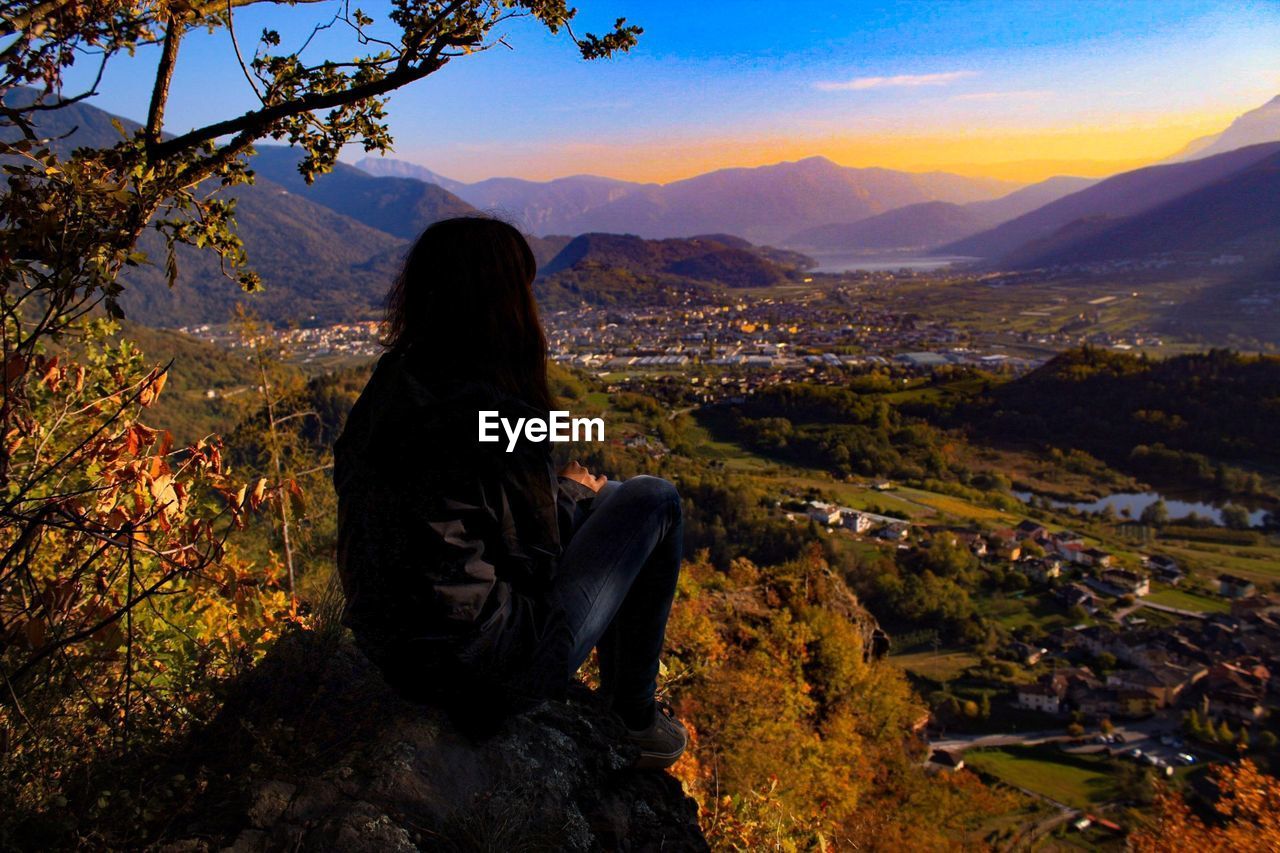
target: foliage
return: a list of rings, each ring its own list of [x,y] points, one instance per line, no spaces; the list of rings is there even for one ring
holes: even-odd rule
[[[1158,814],[1155,827],[1135,833],[1130,839],[1133,849],[1142,853],[1189,850],[1208,851],[1269,850],[1280,847],[1280,780],[1261,772],[1252,761],[1245,759],[1236,764],[1216,765],[1212,771],[1212,779],[1218,794],[1212,808],[1215,820],[1207,820],[1196,815],[1182,797],[1167,789],[1157,796]]]
[[[982,435],[1080,449],[1153,482],[1174,482],[1181,487],[1195,486],[1248,496],[1265,496],[1267,489],[1259,474],[1230,466],[1242,464],[1274,469],[1280,462],[1271,436],[1280,405],[1280,357],[1252,356],[1219,350],[1160,359],[1084,347],[1059,354],[1044,366],[1021,379],[999,386],[964,410],[960,419]]]
[[[695,732],[694,747],[676,770],[701,804],[705,832],[714,846],[730,849],[835,849],[899,838],[905,849],[947,845],[1009,804],[969,776],[943,780],[926,775],[921,765],[923,745],[912,732],[925,716],[898,669],[867,657],[870,623],[853,595],[813,549],[796,560],[767,570],[739,558],[724,573],[711,566],[705,553],[684,568],[669,630],[666,686]],[[934,817],[926,826],[911,817],[926,812]]]
[[[4,813],[12,817],[84,794],[90,760],[127,750],[137,741],[168,735],[208,709],[210,683],[241,669],[293,617],[288,598],[279,587],[274,566],[255,566],[238,558],[226,541],[246,514],[281,497],[264,479],[249,483],[232,479],[224,468],[222,444],[214,438],[176,449],[168,432],[148,426],[144,417],[165,384],[164,367],[150,367],[131,344],[111,342],[111,327],[98,321],[85,328],[78,357],[38,355],[28,369],[14,372],[5,394],[15,428],[6,436],[7,474],[0,513],[0,665],[5,694],[0,707],[0,749]]]

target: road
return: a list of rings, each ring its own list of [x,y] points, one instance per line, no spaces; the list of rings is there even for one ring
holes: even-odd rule
[[[1071,736],[1059,729],[1019,733],[965,734],[954,735],[930,742],[931,749],[964,750],[975,748],[1020,745],[1032,745],[1070,740]],[[1174,720],[1154,717],[1147,720],[1117,723],[1113,732],[1123,736],[1125,740],[1123,747],[1128,748],[1141,743],[1160,733],[1176,727]]]

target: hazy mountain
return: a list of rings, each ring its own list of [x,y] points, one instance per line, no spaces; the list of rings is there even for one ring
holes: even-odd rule
[[[1017,190],[1004,196],[988,201],[972,202],[965,207],[980,217],[992,219],[992,225],[1007,221],[1035,210],[1045,205],[1098,183],[1101,179],[1070,176],[1055,176]]]
[[[481,210],[500,216],[533,234],[578,233],[575,223],[591,212],[640,190],[653,188],[658,185],[632,183],[615,179],[589,175],[578,175],[542,182],[529,181],[515,178],[495,178],[468,185],[459,190],[459,195]]]
[[[511,178],[496,178],[472,184],[448,184],[450,190],[477,208],[506,217],[530,233],[629,233],[648,238],[684,237],[708,233],[731,233],[758,243],[777,242],[803,229],[838,222],[851,222],[905,205],[935,200],[962,203],[995,199],[1019,185],[1013,183],[937,172],[916,174],[883,169],[852,169],[819,157],[762,167],[726,169],[663,185],[634,183],[584,174],[541,183]],[[413,164],[387,166],[385,160],[361,160],[360,168],[414,174]]]
[[[1001,198],[962,205],[946,202],[925,202],[901,207],[851,223],[822,225],[793,235],[784,241],[784,245],[821,251],[859,251],[927,249],[974,234],[1037,208],[1056,199],[1096,183],[1093,179],[1070,177],[1055,177],[1021,189]]]
[[[942,253],[999,259],[1033,241],[1046,239],[1065,226],[1079,220],[1107,217],[1117,219],[1146,211],[1247,168],[1280,150],[1280,142],[1241,149],[1185,163],[1152,166],[1114,176],[983,232],[940,247]]]
[[[569,231],[630,233],[649,238],[682,237],[715,232],[731,233],[757,243],[776,243],[802,230],[834,222],[851,222],[904,205],[933,200],[966,202],[989,199],[1003,194],[1016,185],[990,179],[970,178],[944,173],[909,173],[883,169],[844,168],[820,156],[799,161],[754,168],[726,169],[656,187],[638,190],[578,218]]]
[[[1267,103],[1238,117],[1227,129],[1218,134],[1199,138],[1190,143],[1166,162],[1181,162],[1221,154],[1244,147],[1280,140],[1280,95]]]
[[[1280,259],[1280,145],[1272,145],[1273,154],[1227,177],[1148,210],[1122,219],[1104,218],[1076,221],[1048,238],[1025,245],[1004,259],[1005,264],[1026,268],[1140,258],[1158,254],[1177,256],[1191,253],[1240,255],[1250,267],[1273,264]]]
[[[851,223],[822,225],[792,235],[783,244],[797,248],[830,251],[925,249],[975,233],[998,222],[980,215],[964,205],[935,201],[908,205]]]
[[[441,219],[477,212],[471,205],[447,190],[415,178],[397,177],[374,177],[359,169],[342,163],[337,164],[331,173],[319,177],[308,186],[297,169],[302,153],[290,146],[259,146],[250,164],[255,174],[307,199],[384,232],[407,239],[416,238],[427,225]]]
[[[657,186],[591,175],[577,175],[541,182],[505,177],[492,178],[470,184],[446,178],[415,164],[384,158],[364,158],[355,165],[371,175],[407,177],[438,184],[480,210],[511,222],[530,234],[546,235],[566,232],[577,218],[589,211],[614,201],[637,189]]]
[[[354,163],[355,167],[372,176],[379,177],[411,178],[436,185],[455,193],[467,185],[463,182],[448,178],[425,167],[411,162],[385,157],[366,157]]]

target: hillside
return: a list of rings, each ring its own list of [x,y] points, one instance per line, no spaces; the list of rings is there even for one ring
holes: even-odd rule
[[[1280,262],[1280,151],[1255,164],[1233,175],[1147,211],[1117,221],[1106,218],[1072,224],[1046,240],[1031,243],[1003,259],[1007,265],[1026,268],[1140,258],[1156,255],[1173,256],[1235,254],[1250,266]]]
[[[227,194],[237,200],[237,230],[244,241],[252,268],[262,276],[264,291],[247,295],[221,273],[216,254],[182,246],[178,251],[180,278],[172,290],[167,287],[163,270],[164,248],[155,232],[145,234],[139,246],[150,255],[152,265],[130,271],[122,280],[127,284],[120,303],[129,318],[151,326],[175,326],[203,322],[227,322],[237,302],[244,302],[267,322],[336,322],[375,316],[395,271],[403,241],[265,181],[252,186],[236,187]]]
[[[938,250],[943,253],[972,256],[994,260],[1001,259],[1030,242],[1050,237],[1061,228],[1078,220],[1101,217],[1121,218],[1148,210],[1246,169],[1280,150],[1280,142],[1246,148],[1191,162],[1148,167],[1114,176],[983,232],[945,245]]]
[[[475,213],[475,208],[452,193],[438,186],[410,177],[374,177],[346,164],[338,163],[331,173],[322,176],[308,186],[297,168],[302,158],[301,151],[285,146],[259,146],[250,163],[256,175],[344,216],[349,217],[370,227],[404,239],[413,239],[428,225],[441,219]]]
[[[787,282],[798,270],[813,263],[804,256],[780,250],[756,247],[733,236],[715,235],[686,239],[646,240],[633,235],[587,234],[575,238],[541,270],[536,288],[541,304],[548,307],[566,307],[585,301],[609,305],[620,301],[664,301],[673,294],[721,288],[766,287]]]
[[[1215,463],[1224,462],[1274,472],[1280,469],[1280,457],[1274,439],[1274,424],[1280,416],[1280,358],[1247,356],[1219,350],[1158,360],[1094,349],[1065,351],[1029,375],[994,389],[989,398],[969,410],[966,421],[978,435],[1080,449],[1155,483],[1164,482],[1182,488],[1229,487],[1234,491],[1251,491],[1239,484],[1219,483]]]
[[[382,299],[399,258],[403,240],[317,202],[316,196],[336,202],[345,192],[376,181],[346,167],[316,183],[316,195],[306,197],[260,175],[254,185],[234,187],[223,194],[236,200],[237,230],[244,241],[254,269],[261,274],[265,289],[262,293],[246,294],[222,273],[216,255],[182,246],[178,252],[180,276],[174,288],[168,288],[163,270],[164,250],[161,238],[148,230],[138,246],[150,256],[152,265],[129,270],[121,280],[127,285],[120,302],[128,318],[153,327],[229,321],[236,303],[246,301],[264,319],[273,322],[335,321],[370,316]],[[108,147],[121,139],[111,120],[118,120],[127,133],[137,129],[137,122],[114,116],[82,102],[39,114],[39,132],[56,139],[52,147],[64,157],[77,147]],[[262,165],[286,181],[302,184],[301,177],[287,167],[297,156],[280,146],[266,146]],[[422,203],[412,211],[423,212],[436,189],[414,181],[409,189],[396,185],[396,199],[416,198]],[[371,193],[357,193],[357,207],[371,213],[377,206]],[[10,92],[10,99],[31,98],[30,91]],[[328,177],[338,182],[333,191],[324,187]]]

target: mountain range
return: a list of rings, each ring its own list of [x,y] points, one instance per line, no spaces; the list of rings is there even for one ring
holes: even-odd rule
[[[960,204],[938,201],[908,205],[853,222],[827,224],[791,235],[782,244],[796,249],[832,252],[857,252],[925,250],[977,233],[1096,183],[1094,179],[1063,176],[1051,178],[1013,192],[998,199]]]
[[[1280,142],[1246,148],[1242,152],[1263,154],[1261,158],[1234,173],[1138,213],[1117,219],[1109,216],[1077,221],[1074,227],[1064,228],[1048,239],[1030,242],[1002,260],[1008,266],[1033,268],[1076,265],[1164,255],[1173,258],[1194,253],[1217,256],[1234,256],[1231,262],[1268,263],[1280,260]]]
[[[257,182],[225,191],[237,200],[238,229],[267,290],[251,299],[256,311],[272,322],[328,322],[374,315],[409,241],[433,221],[450,216],[497,211],[525,223],[540,266],[560,298],[589,297],[592,286],[609,290],[611,299],[624,298],[627,275],[658,285],[764,286],[783,280],[806,263],[801,255],[751,245],[761,243],[825,251],[894,251],[909,249],[980,258],[989,266],[1012,268],[1065,265],[1173,252],[1234,253],[1280,267],[1280,192],[1276,191],[1280,141],[1206,154],[1237,141],[1273,133],[1280,98],[1246,115],[1195,151],[1197,158],[1143,168],[1098,181],[1063,176],[1024,187],[942,173],[917,174],[881,169],[851,169],[819,157],[755,168],[727,169],[664,185],[640,184],[592,176],[575,176],[542,183],[501,177],[467,185],[412,165],[384,159],[362,161],[363,169],[343,163],[308,186],[297,172],[298,152],[264,144],[250,162]],[[129,316],[155,326],[224,321],[243,296],[207,253],[182,249],[180,284],[170,291],[157,266],[130,270],[122,304]],[[83,102],[39,115],[40,129],[65,154],[77,146],[106,147],[121,139],[110,115]],[[162,246],[150,232],[141,247],[159,258]],[[138,126],[121,118],[126,133]],[[592,283],[590,272],[610,283]],[[30,97],[19,90],[6,99]]]
[[[1017,183],[938,172],[912,173],[884,169],[843,167],[821,156],[760,167],[724,169],[667,184],[640,184],[586,175],[541,182],[501,177],[467,185],[454,181],[441,184],[475,207],[504,215],[532,233],[629,233],[648,238],[687,237],[707,233],[731,233],[757,243],[778,243],[797,231],[834,222],[852,221],[910,204],[931,201],[962,203],[997,199],[1020,187]],[[424,180],[435,173],[393,160],[367,157],[356,165],[371,175],[414,175]]]
[[[985,231],[940,247],[941,253],[983,258],[999,264],[1011,260],[1020,265],[1028,264],[1035,252],[1023,247],[1050,239],[1069,226],[1078,229],[1091,220],[1118,220],[1145,212],[1246,170],[1280,149],[1279,141],[1186,162],[1147,167],[1111,177]]]

